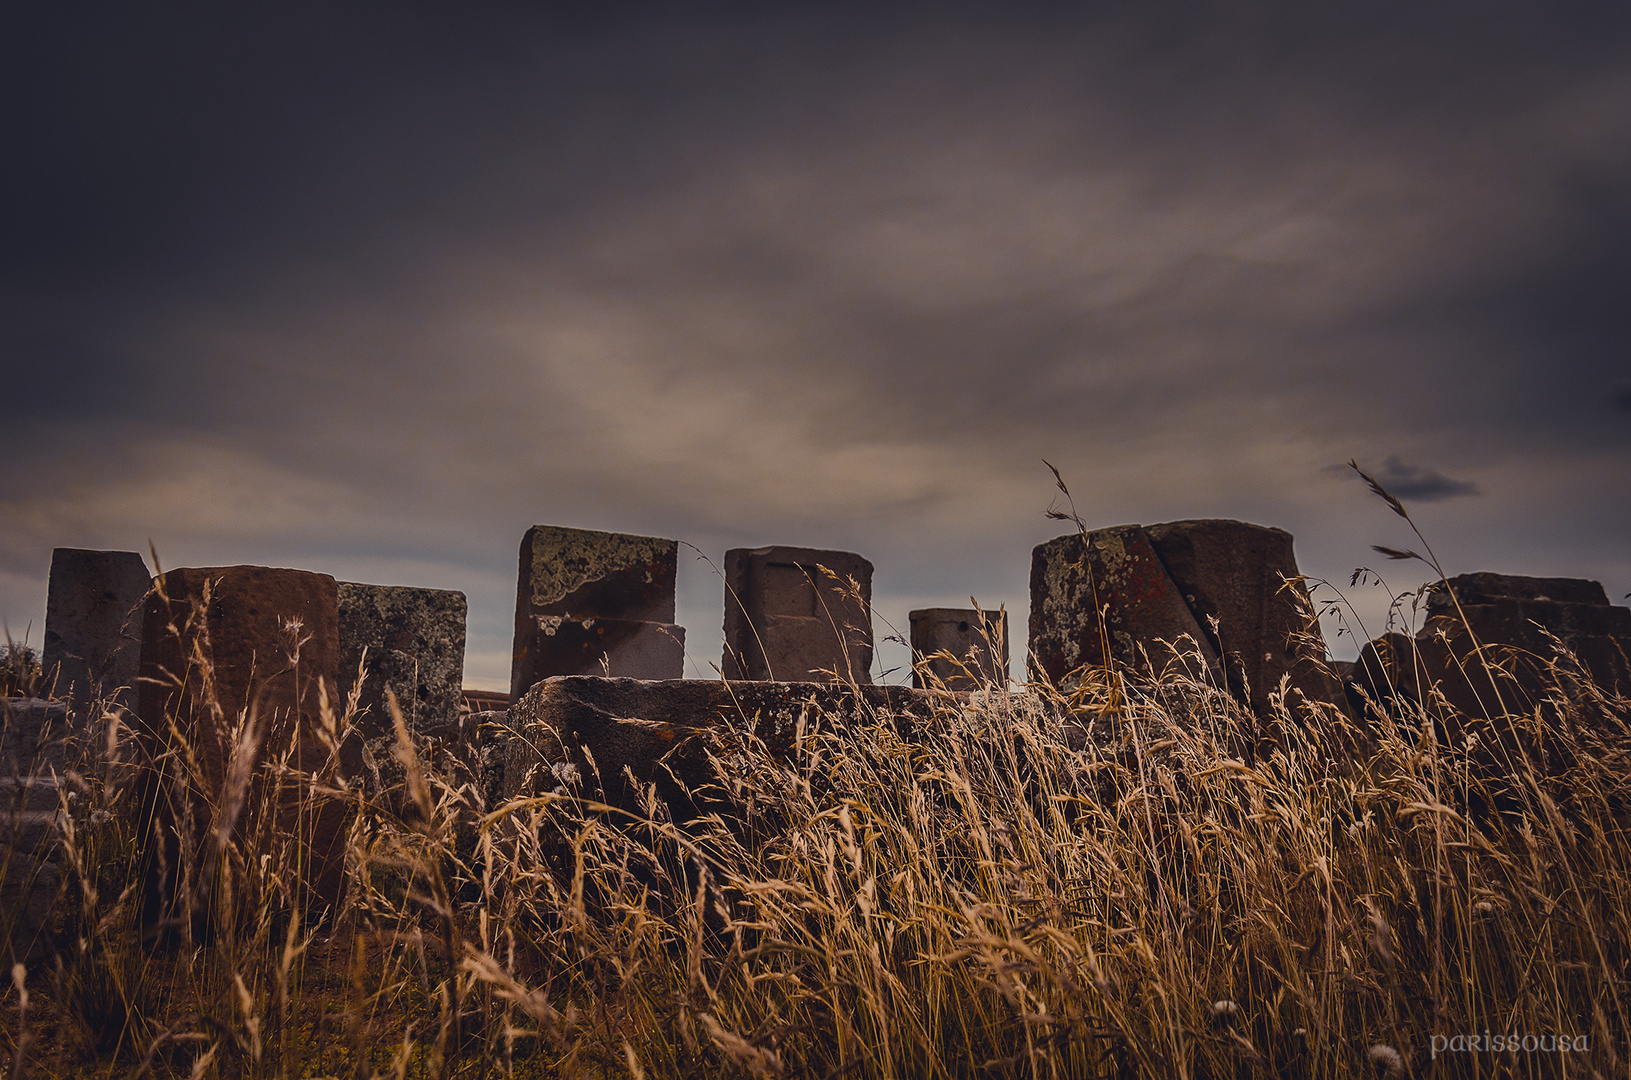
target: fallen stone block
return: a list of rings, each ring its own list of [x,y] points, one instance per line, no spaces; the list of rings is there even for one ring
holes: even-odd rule
[[[1009,672],[1007,612],[972,609],[933,608],[910,611],[909,615],[914,681],[916,687],[935,686],[952,690],[972,691],[987,685],[1006,686]]]
[[[1200,677],[1221,678],[1217,654],[1141,526],[1130,525],[1059,537],[1033,549],[1029,646],[1033,676],[1058,684],[1088,668],[1103,668],[1112,662],[1145,673],[1159,673],[1174,667]]]
[[[570,793],[616,805],[638,814],[642,792],[652,783],[678,821],[709,809],[732,810],[711,759],[728,759],[738,740],[752,737],[776,755],[789,754],[801,727],[813,733],[818,724],[865,722],[881,713],[900,726],[927,721],[936,705],[958,700],[958,695],[899,686],[804,682],[649,681],[584,677],[545,679],[511,707],[502,792],[507,799],[553,792]]]
[[[872,563],[854,553],[779,546],[728,550],[725,559],[726,587],[722,670],[727,680],[836,681],[870,684],[873,647],[871,616]]]
[[[363,672],[359,701],[362,734],[371,739],[393,735],[386,694],[393,693],[410,732],[420,732],[454,723],[460,710],[465,649],[467,604],[464,593],[434,589],[338,582],[337,587],[337,626],[339,637],[339,687],[342,703],[356,686],[359,670]]]
[[[507,709],[511,700],[508,692],[463,688],[461,711],[473,713],[499,711]]]
[[[52,555],[42,656],[45,684],[55,696],[74,702],[77,711],[106,694],[112,696],[112,704],[127,709],[134,709],[136,681],[140,666],[142,604],[152,579],[141,556],[133,552],[56,548]]]
[[[1282,678],[1307,701],[1345,707],[1343,686],[1327,664],[1325,643],[1295,561],[1292,535],[1284,530],[1231,520],[1209,519],[1172,522],[1146,527],[1144,532],[1216,653],[1222,658],[1230,690],[1260,718],[1271,715],[1270,696],[1279,690]],[[1285,704],[1295,715],[1300,709],[1293,696]]]
[[[683,630],[674,626],[677,543],[672,540],[539,525],[526,532],[521,545],[510,697],[516,700],[537,680],[555,675],[604,670],[582,666],[606,659],[615,673],[654,678],[679,678],[683,673]],[[598,620],[600,627],[585,627],[596,641],[567,629],[567,638],[556,639],[565,623]]]
[[[53,951],[52,914],[60,892],[59,862],[62,812],[57,777],[36,777],[0,782],[0,843],[6,855],[0,866],[0,943],[6,964],[21,963],[30,968],[47,961]]]
[[[185,794],[168,778],[146,791],[146,801],[168,843],[163,863],[173,876],[184,842],[195,852],[205,850],[216,812],[232,803],[227,774],[237,728],[247,715],[264,731],[256,761],[287,759],[294,768],[309,772],[332,770],[356,776],[360,760],[335,760],[320,737],[320,685],[338,706],[338,587],[333,577],[298,570],[235,566],[171,570],[149,595],[144,608],[142,662],[136,730],[151,761],[170,750],[181,751],[189,773]],[[302,892],[322,905],[337,902],[341,886],[345,811],[339,804],[314,798],[298,783],[259,771],[244,796],[243,811],[231,836],[249,858],[269,852],[284,838],[298,838],[306,872]],[[147,913],[151,919],[182,918],[174,880],[150,879]]]

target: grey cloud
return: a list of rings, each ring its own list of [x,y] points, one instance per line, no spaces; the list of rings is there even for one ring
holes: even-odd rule
[[[0,378],[31,407],[12,425],[15,468],[0,480],[10,570],[77,529],[108,537],[157,529],[169,546],[248,545],[333,558],[447,559],[489,575],[533,520],[686,536],[707,545],[790,540],[899,553],[914,594],[1023,587],[1023,574],[989,569],[1047,534],[1045,457],[1063,466],[1091,525],[1216,513],[1320,530],[1344,507],[1318,462],[1399,453],[1390,487],[1466,518],[1497,501],[1412,461],[1432,460],[1510,498],[1538,499],[1533,461],[1557,475],[1612,477],[1631,435],[1595,394],[1623,369],[1631,242],[1631,38],[1622,6],[1103,5],[996,13],[829,8],[572,18],[495,4],[461,16],[412,7],[236,17],[216,8],[66,24],[39,6],[0,59],[16,101],[18,166],[0,175],[0,207],[21,208],[0,248]],[[1615,536],[1631,512],[1602,482],[1585,536]],[[1561,490],[1555,512],[1580,521],[1586,499]]]
[[[1458,497],[1482,494],[1475,483],[1449,478],[1434,470],[1404,461],[1396,456],[1387,459],[1376,477],[1390,493],[1401,499],[1422,502],[1435,502]]]

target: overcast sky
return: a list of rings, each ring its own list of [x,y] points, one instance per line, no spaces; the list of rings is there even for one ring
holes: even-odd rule
[[[1228,516],[1291,530],[1303,570],[1346,586],[1354,567],[1384,563],[1369,545],[1420,546],[1342,464],[1354,457],[1404,498],[1447,569],[1595,577],[1619,603],[1631,585],[1631,14],[1627,4],[1142,3],[1032,7],[769,5],[569,14],[560,5],[107,5],[53,0],[0,6],[0,403],[0,618],[38,645],[52,547],[155,548],[165,567],[248,562],[315,569],[344,579],[462,589],[470,598],[469,685],[506,687],[518,541],[532,523],[677,537],[720,566],[726,547],[779,543],[856,550],[873,561],[880,635],[919,606],[1005,605],[1023,642],[1030,547],[1066,530],[1046,517],[1058,465],[1088,526]],[[683,550],[679,601],[691,675],[709,677],[719,657],[722,584],[709,565]],[[1382,591],[1359,588],[1358,614],[1379,630]],[[1420,567],[1381,565],[1398,590],[1422,581]]]

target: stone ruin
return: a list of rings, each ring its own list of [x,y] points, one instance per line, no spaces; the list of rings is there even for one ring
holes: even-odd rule
[[[918,688],[934,687],[962,691],[972,691],[987,685],[1006,687],[1009,679],[1008,621],[1006,611],[987,611],[979,609],[933,608],[913,610],[909,614],[914,686]]]
[[[218,783],[229,759],[229,719],[251,705],[266,733],[262,753],[289,754],[304,767],[325,759],[344,775],[390,786],[388,689],[413,737],[452,746],[483,783],[489,799],[585,784],[619,805],[648,782],[679,798],[710,746],[749,731],[775,749],[812,708],[841,718],[884,706],[907,726],[941,694],[1007,687],[1007,613],[950,607],[911,612],[914,687],[872,686],[871,563],[852,553],[779,546],[730,550],[725,560],[723,681],[682,680],[684,629],[674,625],[677,543],[670,540],[537,525],[521,542],[510,694],[463,690],[466,603],[460,592],[339,582],[324,574],[247,566],[170,570],[159,593],[135,554],[59,549],[53,556],[44,666],[60,701],[7,699],[1,745],[12,778],[8,787],[39,867],[24,894],[0,897],[25,927],[56,880],[50,855],[65,740],[88,733],[85,703],[98,699],[129,711],[126,722],[156,750],[170,740],[169,717],[178,718],[206,778]],[[1556,637],[1602,687],[1631,693],[1631,609],[1615,607],[1596,582],[1474,574],[1450,579],[1429,595],[1426,624],[1414,639],[1391,634],[1368,644],[1343,685],[1333,674],[1285,531],[1234,521],[1202,520],[1100,529],[1062,536],[1033,550],[1027,675],[1067,688],[1106,664],[1154,673],[1177,670],[1211,682],[1263,717],[1281,692],[1293,716],[1322,705],[1358,715],[1397,700],[1434,701],[1428,689],[1474,715],[1496,695],[1507,708],[1533,705]],[[283,794],[259,791],[238,825],[240,837],[256,845],[291,829],[306,839],[314,869],[305,887],[322,903],[338,898],[343,815],[337,808],[299,815]],[[332,754],[320,736],[320,686],[341,711],[361,673],[356,736]],[[147,794],[175,844],[204,842],[184,824],[207,816]],[[199,661],[209,666],[221,712],[201,700]],[[149,911],[162,917],[165,882],[153,877]]]
[[[211,796],[227,790],[235,719],[246,710],[261,733],[259,757],[277,759],[287,755],[295,767],[320,772],[332,756],[320,734],[322,696],[339,683],[338,586],[331,576],[299,570],[231,566],[169,570],[144,604],[141,675],[134,729],[147,754],[154,759],[184,739],[189,751],[181,758],[197,771],[190,779],[191,805],[176,805],[174,790],[153,776],[143,792],[144,819],[158,818],[167,850],[146,855],[153,862],[144,909],[150,923],[182,917],[171,908],[178,890],[171,876],[182,864],[181,847],[202,853],[210,844]],[[258,776],[232,837],[253,853],[267,852],[280,836],[300,836],[312,869],[304,884],[322,903],[337,900],[342,882],[343,807],[330,802],[303,810],[297,790],[272,790]],[[360,764],[355,758],[338,762],[341,771],[356,774]]]
[[[1035,548],[1032,560],[1030,633],[1032,674],[1060,685],[1110,662],[1148,672],[1176,670],[1223,685],[1257,716],[1267,716],[1282,682],[1297,694],[1287,700],[1342,705],[1346,695],[1327,665],[1324,643],[1296,564],[1289,532],[1226,519],[1180,521],[1152,526],[1129,525],[1064,536]]]
[[[141,607],[152,578],[141,556],[132,552],[56,548],[53,552],[49,576],[47,613],[41,660],[45,683],[57,697],[73,700],[79,708],[109,692],[121,706],[132,709],[141,651]]]
[[[240,709],[251,707],[264,732],[261,755],[287,754],[308,769],[331,755],[318,734],[321,685],[332,709],[339,713],[363,669],[357,728],[332,764],[346,777],[364,780],[371,757],[392,763],[381,744],[393,738],[385,694],[395,694],[410,732],[427,736],[446,732],[459,721],[467,607],[463,593],[339,582],[326,575],[254,566],[176,569],[165,573],[162,594],[135,553],[58,549],[53,553],[45,632],[44,683],[61,701],[7,699],[0,743],[7,775],[0,780],[20,828],[16,850],[29,872],[8,877],[26,883],[25,896],[0,899],[22,913],[12,927],[11,954],[30,957],[56,889],[55,844],[62,778],[71,764],[69,746],[96,733],[92,703],[112,708],[151,753],[172,743],[171,716],[192,747],[195,805],[174,806],[153,784],[142,796],[146,809],[168,825],[171,848],[153,863],[175,868],[178,844],[200,845],[210,808],[200,800],[223,783],[232,748],[230,728]],[[337,899],[341,878],[338,855],[345,817],[336,805],[299,818],[291,798],[264,791],[251,793],[235,835],[259,851],[279,832],[302,836],[315,869],[305,884],[321,902]],[[164,920],[169,884],[153,869],[144,905],[150,921]],[[202,696],[206,668],[218,710]]]
[[[872,563],[853,553],[782,546],[727,550],[725,561],[726,594],[722,672],[726,680],[837,681],[870,684],[873,643],[871,620]]]
[[[1550,682],[1549,669],[1559,645],[1568,650],[1597,686],[1613,694],[1631,694],[1631,609],[1612,605],[1600,583],[1586,580],[1473,573],[1448,579],[1427,593],[1426,619],[1414,638],[1393,632],[1366,644],[1351,671],[1351,683],[1374,703],[1384,704],[1395,699],[1432,707],[1437,696],[1467,716],[1482,716],[1493,710],[1528,712],[1542,699]]]
[[[529,528],[521,543],[510,695],[515,701],[542,678],[573,674],[675,680],[683,676],[684,629],[674,624],[677,544],[674,540],[547,526]]]

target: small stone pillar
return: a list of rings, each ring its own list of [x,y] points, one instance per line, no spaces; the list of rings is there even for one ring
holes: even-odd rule
[[[245,710],[252,710],[263,733],[256,761],[276,760],[288,753],[291,767],[315,773],[331,765],[330,753],[318,736],[321,684],[337,707],[338,642],[337,585],[331,576],[297,570],[233,566],[170,570],[148,596],[144,609],[137,731],[151,756],[176,748],[173,727],[184,738],[200,775],[190,779],[192,807],[177,805],[168,775],[150,786],[144,796],[166,848],[162,863],[151,854],[147,918],[180,917],[175,877],[183,838],[199,853],[207,852],[216,817],[227,799],[234,728]],[[342,885],[345,810],[339,803],[318,799],[293,778],[276,779],[257,770],[232,837],[249,858],[272,850],[280,838],[295,837],[302,846],[303,895],[323,905],[337,902]]]
[[[837,681],[870,684],[873,647],[871,620],[871,563],[856,553],[774,546],[727,551],[725,561],[726,581],[723,670],[725,679],[793,681]]]
[[[530,528],[521,542],[511,686],[511,700],[518,699],[537,681],[555,675],[606,675],[644,679],[675,679],[684,676],[684,629],[674,624],[677,544],[674,540],[547,526]]]
[[[140,667],[142,604],[152,579],[141,556],[133,552],[56,548],[52,554],[42,660],[44,684],[56,697],[72,701],[76,712],[103,695],[111,695],[111,703],[129,709],[134,708],[136,681]]]
[[[909,613],[914,686],[920,688],[943,686],[949,690],[968,691],[991,685],[1004,688],[1010,671],[1006,612],[972,609],[933,608],[914,610]]]

